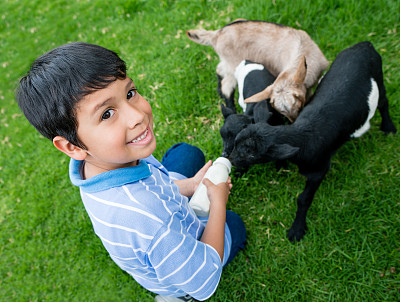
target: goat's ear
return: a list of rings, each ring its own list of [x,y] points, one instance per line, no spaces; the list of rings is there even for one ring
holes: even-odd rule
[[[230,115],[235,113],[232,109],[227,107],[223,104],[221,102],[221,110],[222,114],[225,119]]]
[[[259,103],[256,104],[253,111],[254,123],[257,123],[262,122],[267,123],[269,119],[270,117],[271,119],[272,114],[269,110],[267,101],[265,100],[264,100]]]
[[[244,100],[245,103],[252,103],[259,102],[263,100],[269,99],[272,93],[273,88],[273,84],[269,86],[262,91]]]
[[[272,158],[279,160],[283,160],[288,159],[294,156],[299,152],[299,148],[298,147],[294,147],[288,144],[274,144],[268,149],[268,153],[270,154]]]
[[[270,118],[271,118],[273,114],[272,113],[268,111],[269,112],[263,112],[257,111],[255,112],[254,113],[254,123],[267,123]]]
[[[307,70],[306,57],[304,56],[302,56],[299,61],[298,66],[296,72],[294,76],[294,82],[297,84],[303,84],[306,76]]]

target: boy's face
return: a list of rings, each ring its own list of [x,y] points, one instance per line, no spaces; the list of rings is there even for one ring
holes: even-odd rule
[[[111,170],[136,165],[138,159],[142,159],[151,155],[156,147],[156,141],[153,131],[153,118],[151,108],[149,104],[142,96],[137,93],[133,81],[128,77],[123,80],[117,80],[113,82],[107,87],[94,92],[86,96],[78,102],[76,110],[76,115],[78,123],[77,133],[79,138],[87,148],[87,155],[85,162],[93,165],[100,169]]]

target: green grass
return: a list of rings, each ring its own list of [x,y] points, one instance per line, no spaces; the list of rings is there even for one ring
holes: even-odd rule
[[[65,43],[79,40],[98,44],[117,51],[127,63],[130,74],[142,93],[152,103],[158,142],[155,155],[159,158],[173,143],[184,141],[202,147],[208,160],[218,157],[223,147],[218,130],[222,124],[215,72],[218,58],[211,48],[194,44],[185,37],[184,31],[201,26],[208,29],[217,29],[237,18],[267,20],[306,30],[317,43],[331,62],[342,49],[364,40],[370,40],[383,57],[385,80],[392,118],[399,129],[400,117],[400,23],[399,18],[400,2],[396,0],[340,0],[292,1],[238,0],[190,1],[157,0],[71,1],[7,0],[0,3],[0,269],[0,301],[152,301],[154,295],[146,291],[112,262],[93,231],[76,187],[72,186],[68,177],[68,159],[32,128],[21,114],[13,96],[18,80],[28,69],[32,61],[46,51]],[[224,270],[219,287],[209,301],[398,301],[400,296],[400,135],[385,136],[379,130],[380,117],[378,113],[368,134],[343,146],[332,160],[332,168],[316,195],[308,216],[309,231],[301,243],[293,244],[286,239],[286,233],[293,220],[296,208],[296,198],[303,188],[304,181],[293,164],[283,171],[276,171],[273,164],[254,166],[241,177],[233,177],[234,186],[228,207],[241,215],[248,229],[248,247]]]

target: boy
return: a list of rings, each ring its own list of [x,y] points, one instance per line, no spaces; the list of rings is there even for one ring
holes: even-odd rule
[[[243,248],[246,240],[244,224],[238,215],[226,210],[227,199],[232,185],[230,181],[216,185],[205,179],[210,202],[210,216],[202,222],[188,205],[188,199],[194,192],[212,162],[204,163],[204,155],[198,148],[185,144],[178,144],[169,149],[160,164],[152,155],[156,147],[156,140],[153,131],[153,117],[150,105],[138,92],[132,80],[127,76],[125,63],[112,51],[96,45],[79,42],[64,45],[52,50],[37,59],[26,76],[21,79],[17,96],[18,104],[31,124],[43,135],[53,141],[55,147],[70,157],[70,177],[73,184],[80,187],[81,197],[96,233],[115,263],[145,288],[157,294],[156,301],[188,301],[192,299],[205,300],[213,294],[218,284],[223,266],[230,262],[239,250]]]

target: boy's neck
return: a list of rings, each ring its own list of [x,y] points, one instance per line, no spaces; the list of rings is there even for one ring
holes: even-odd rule
[[[121,168],[137,166],[139,164],[139,160],[137,160],[125,165],[118,168],[113,168],[109,169],[102,167],[96,165],[90,162],[86,161],[84,161],[82,171],[82,178],[84,179],[88,179],[102,173]]]

